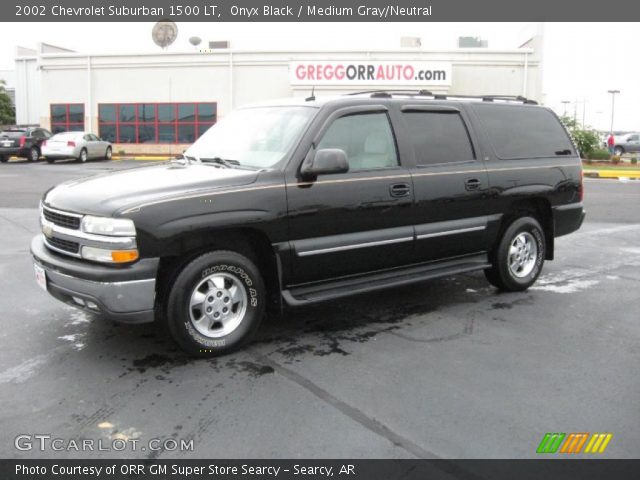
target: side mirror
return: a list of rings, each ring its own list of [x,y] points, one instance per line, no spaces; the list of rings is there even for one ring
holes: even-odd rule
[[[316,152],[310,160],[306,161],[302,168],[301,173],[304,178],[315,178],[319,175],[324,174],[332,174],[345,173],[349,171],[349,166],[346,153],[340,149],[321,149]]]

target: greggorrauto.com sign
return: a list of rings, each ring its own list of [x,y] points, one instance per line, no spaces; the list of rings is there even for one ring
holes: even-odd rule
[[[422,85],[447,86],[451,84],[451,64],[444,62],[381,61],[308,61],[306,62],[291,62],[289,67],[290,85],[297,85]]]

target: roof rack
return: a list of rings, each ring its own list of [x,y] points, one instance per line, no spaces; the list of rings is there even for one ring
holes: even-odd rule
[[[345,95],[351,96],[358,95],[370,94],[372,98],[376,98],[385,97],[389,98],[394,95],[411,96],[433,96],[434,94],[430,91],[422,89],[423,90],[369,90],[356,92],[352,92]]]
[[[471,99],[480,100],[486,102],[500,101],[509,102],[516,102],[533,105],[538,105],[537,101],[522,96],[504,95],[461,95],[435,94],[427,90],[369,90],[357,92],[349,93],[348,96],[369,94],[373,98],[391,98],[395,95],[404,96],[429,96],[436,100],[461,99]]]

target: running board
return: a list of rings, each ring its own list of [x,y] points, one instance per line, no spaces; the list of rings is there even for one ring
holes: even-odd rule
[[[282,291],[283,300],[290,306],[299,306],[326,301],[387,288],[401,286],[436,278],[490,268],[487,254],[483,253],[423,264],[388,270],[318,283],[299,286]]]

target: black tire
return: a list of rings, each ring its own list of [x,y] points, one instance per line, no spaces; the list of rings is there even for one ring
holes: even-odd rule
[[[542,269],[546,252],[546,248],[544,232],[538,221],[534,217],[524,216],[516,219],[505,229],[498,244],[490,256],[492,267],[485,271],[485,276],[490,283],[501,290],[513,292],[526,290],[536,281]],[[522,245],[524,254],[519,252],[513,255],[509,251],[517,238],[526,240],[530,243],[529,252],[535,247],[535,259],[529,262],[518,273],[518,267],[512,269],[509,264],[510,258],[515,259],[519,254],[521,258],[530,258],[523,243]],[[518,261],[513,263],[518,266]],[[518,247],[514,246],[517,252]]]
[[[37,147],[31,147],[28,153],[28,157],[27,157],[30,162],[34,162],[39,160],[40,156],[40,152]]]
[[[47,163],[52,164],[55,162],[55,159],[51,158],[46,158]]]
[[[83,148],[80,153],[78,159],[79,162],[84,163],[88,160],[88,153],[86,149],[84,148]]]
[[[0,156],[0,162],[2,163],[6,163],[8,161],[8,157],[4,156]]]
[[[219,250],[206,253],[196,258],[187,264],[176,277],[168,294],[162,319],[168,331],[179,346],[186,352],[195,356],[207,357],[225,354],[237,349],[249,340],[256,332],[264,316],[267,297],[262,277],[258,269],[251,260],[236,252]],[[231,318],[239,319],[239,324],[225,334],[225,325],[222,320],[217,321],[212,317],[217,314],[222,319],[227,293],[233,290],[234,286],[244,288],[244,308],[240,308],[240,302],[231,304],[231,308],[242,315],[235,315],[230,311]],[[196,291],[203,292],[203,288],[206,292],[201,295],[205,298],[200,305],[213,313],[205,314],[204,309],[190,307],[192,296]],[[219,283],[221,277],[225,277],[221,288],[213,284],[219,290],[210,290],[205,279],[214,279]],[[213,322],[208,327],[198,326],[191,318],[200,316],[205,321]],[[200,331],[204,328],[211,335],[205,335]]]
[[[111,147],[107,147],[105,154],[104,159],[109,161],[110,160],[112,159],[112,149]]]
[[[614,155],[619,156],[623,155],[625,152],[624,148],[619,146],[618,146],[614,148]]]

